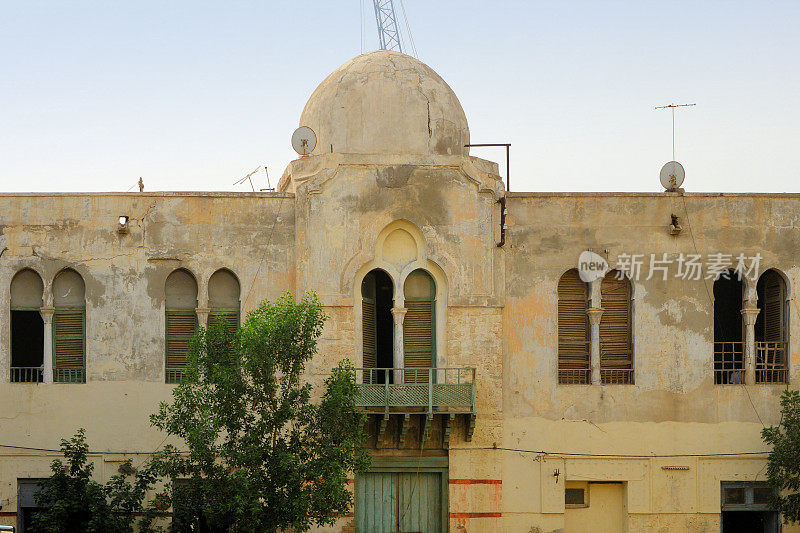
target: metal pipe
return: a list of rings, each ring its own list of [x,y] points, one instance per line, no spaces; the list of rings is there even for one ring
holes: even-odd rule
[[[510,191],[510,143],[477,143],[475,144],[465,144],[464,147],[505,147],[506,151],[506,175],[506,192]]]
[[[500,217],[501,235],[500,242],[495,246],[500,247],[504,246],[505,242],[506,226],[506,215],[507,211],[506,206],[506,196],[500,198],[497,202],[501,205],[501,219]]]

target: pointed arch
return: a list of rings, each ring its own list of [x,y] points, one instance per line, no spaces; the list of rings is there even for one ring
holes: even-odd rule
[[[27,268],[17,272],[10,282],[10,346],[11,350],[10,365],[11,382],[43,382],[44,346],[44,322],[39,310],[43,307],[44,284],[40,275],[32,269]]]
[[[436,367],[436,284],[433,277],[426,269],[416,269],[407,276],[404,282],[404,295],[406,312],[403,322],[403,339],[405,378],[405,382],[429,382],[428,369]]]
[[[602,312],[599,328],[600,362],[601,382],[605,384],[634,384],[632,329],[632,285],[626,274],[619,270],[610,270],[603,279],[601,283],[601,302]]]
[[[558,304],[557,314],[558,352],[558,382],[562,384],[589,384],[591,379],[590,361],[591,357],[591,330],[587,312],[589,307],[589,286],[580,277],[577,269],[570,269],[563,274],[559,280],[557,288]]]
[[[755,383],[784,383],[788,381],[788,353],[789,319],[790,308],[788,304],[787,287],[784,275],[775,269],[767,269],[759,278],[756,286],[758,313],[755,324]]]
[[[195,334],[197,327],[197,316],[196,312],[197,304],[198,288],[196,280],[192,273],[185,269],[175,269],[167,278],[165,284],[165,343],[166,347],[165,362],[165,379],[167,383],[177,383],[181,381],[187,358],[189,343]]]
[[[714,306],[714,376],[715,384],[741,384],[745,383],[744,344],[744,324],[741,312],[743,305],[746,288],[744,280],[731,268],[718,275],[713,284]]]
[[[86,341],[85,337],[86,323],[85,284],[83,279],[79,273],[72,269],[67,268],[62,270],[55,276],[52,287],[54,308],[53,325],[53,378],[54,382],[77,383],[84,383],[86,379]]]
[[[210,311],[208,318],[208,326],[211,327],[222,322],[230,331],[236,331],[240,324],[240,284],[238,279],[232,271],[224,268],[216,271],[210,276],[208,283],[208,298]]]

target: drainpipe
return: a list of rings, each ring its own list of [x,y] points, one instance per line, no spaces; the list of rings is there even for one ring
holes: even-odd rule
[[[507,211],[506,204],[506,196],[500,198],[497,202],[501,205],[500,232],[501,230],[500,238],[500,242],[495,246],[499,247],[503,247],[505,243],[506,231],[507,227],[506,222]]]

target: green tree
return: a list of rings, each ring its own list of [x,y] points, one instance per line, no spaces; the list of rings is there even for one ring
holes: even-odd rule
[[[153,487],[156,477],[148,467],[137,472],[128,460],[119,469],[120,473],[112,476],[108,483],[103,485],[92,479],[94,465],[88,461],[88,446],[86,442],[84,429],[80,429],[70,440],[62,439],[60,447],[66,461],[54,460],[51,464],[52,475],[40,483],[40,489],[35,495],[36,504],[42,509],[33,513],[29,531],[53,533],[70,533],[78,531],[90,533],[123,533],[132,532],[138,513],[142,512],[142,505],[146,492]]]
[[[800,522],[800,391],[786,389],[781,396],[781,420],[777,426],[766,427],[762,431],[762,439],[773,448],[769,455],[767,469],[767,478],[774,491],[774,505],[781,514],[786,522]]]
[[[365,416],[354,408],[358,393],[351,364],[341,362],[326,380],[322,391],[315,391],[303,378],[305,367],[317,351],[317,342],[326,318],[314,293],[306,294],[299,303],[288,292],[274,302],[263,302],[234,334],[221,324],[200,331],[190,346],[185,378],[174,390],[171,403],[162,403],[150,420],[154,426],[186,443],[182,450],[168,445],[155,459],[163,474],[170,477],[174,512],[173,531],[272,532],[282,530],[307,531],[311,526],[331,524],[351,509],[352,497],[347,484],[351,472],[362,472],[369,466],[369,457],[363,446]]]

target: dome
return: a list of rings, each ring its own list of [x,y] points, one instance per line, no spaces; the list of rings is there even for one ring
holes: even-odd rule
[[[361,55],[344,64],[325,79],[312,94],[301,115],[300,125],[309,127],[317,134],[317,144],[313,154],[333,153],[443,155],[468,154],[469,131],[465,114],[456,95],[443,79],[429,67],[413,57],[397,52],[382,50]]]

